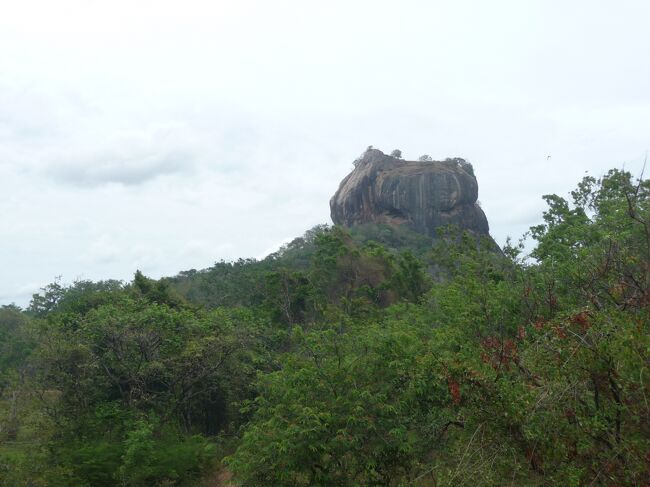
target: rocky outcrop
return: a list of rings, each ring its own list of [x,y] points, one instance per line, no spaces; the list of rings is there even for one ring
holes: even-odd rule
[[[487,218],[477,203],[478,185],[471,165],[462,159],[448,159],[444,161],[407,161],[387,155],[376,149],[369,149],[355,163],[355,168],[341,183],[337,191],[330,201],[331,216],[334,223],[348,227],[366,223],[380,223],[396,225],[407,225],[419,232],[434,237],[436,228],[450,224],[475,233],[487,235],[489,231]]]

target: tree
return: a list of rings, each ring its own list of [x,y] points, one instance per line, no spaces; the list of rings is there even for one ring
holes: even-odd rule
[[[252,406],[255,410],[254,419],[245,432],[238,450],[228,461],[240,486],[272,485],[279,486],[336,485],[341,486],[366,485],[396,485],[400,479],[408,479],[415,470],[416,460],[427,446],[424,435],[415,434],[418,427],[417,414],[411,407],[418,399],[415,395],[416,388],[410,388],[410,379],[418,377],[411,372],[425,352],[425,344],[414,335],[398,326],[388,328],[373,327],[357,334],[341,334],[332,329],[306,334],[296,330],[297,351],[286,358],[281,370],[264,377],[261,382],[262,393]]]
[[[74,306],[51,312],[40,323],[39,347],[32,366],[34,377],[33,393],[40,398],[45,417],[56,426],[56,435],[50,439],[52,485],[145,486],[184,479],[187,483],[196,477],[208,464],[215,453],[208,435],[217,435],[241,419],[236,401],[250,398],[252,379],[256,372],[251,356],[256,356],[256,364],[264,363],[254,344],[257,333],[251,313],[234,310],[217,310],[208,312],[181,303],[168,292],[167,286],[146,278],[138,273],[130,286],[116,291],[108,288],[98,293],[108,299],[92,300],[98,305],[86,307],[87,299],[74,299]],[[65,292],[58,306],[64,305],[67,296]]]
[[[402,302],[361,319],[349,313],[344,325],[321,323],[319,330],[306,334],[297,331],[293,348],[278,371],[261,378],[260,394],[251,409],[255,412],[229,465],[242,485],[412,485],[424,479],[435,485],[499,485],[506,477],[515,485],[643,485],[647,474],[648,407],[647,352],[650,342],[648,312],[650,273],[650,184],[644,181],[632,182],[630,175],[615,170],[599,181],[585,179],[572,194],[573,203],[553,194],[545,197],[549,205],[543,224],[532,229],[535,262],[521,259],[514,253],[501,254],[473,234],[440,233],[434,254],[446,274],[427,291],[429,283],[422,279],[422,264],[409,252],[393,258],[377,243],[354,250],[341,234],[321,239],[317,264],[319,280],[332,290],[345,289],[346,276],[356,279],[364,273],[364,258],[384,256],[394,269],[389,283],[413,304]],[[463,161],[448,161],[462,167]]]
[[[402,151],[398,149],[396,149],[392,151],[390,155],[395,158],[400,159],[402,158]]]
[[[422,162],[432,162],[433,160],[433,159],[430,155],[424,154],[419,157],[418,160]]]
[[[32,299],[28,308],[29,313],[40,317],[55,309],[60,299],[63,297],[65,289],[61,284],[61,278],[59,275],[54,282],[41,289],[43,294],[36,293],[32,297]]]

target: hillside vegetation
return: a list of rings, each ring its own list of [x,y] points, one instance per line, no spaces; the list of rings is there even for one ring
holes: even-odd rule
[[[78,282],[68,287],[52,282],[24,310],[8,305],[0,309],[0,485],[13,486],[167,486],[214,485],[215,472],[226,471],[235,486],[437,486],[648,485],[650,481],[650,181],[635,181],[628,172],[613,170],[599,180],[587,176],[568,199],[547,195],[543,223],[530,230],[532,254],[523,256],[521,243],[495,251],[492,241],[448,228],[432,240],[389,225],[366,225],[349,230],[319,226],[266,259],[216,263],[213,267],[155,281],[137,272],[131,282]]]

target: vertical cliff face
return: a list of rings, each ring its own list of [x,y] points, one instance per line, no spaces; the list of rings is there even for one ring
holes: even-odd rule
[[[389,156],[376,149],[370,149],[357,161],[354,169],[341,183],[337,191],[330,201],[331,216],[334,223],[348,227],[366,223],[381,223],[397,225],[407,225],[419,232],[434,237],[436,228],[450,224],[475,233],[487,235],[489,231],[488,221],[483,211],[477,204],[478,184],[470,165],[461,159],[450,159],[443,161],[406,161]]]

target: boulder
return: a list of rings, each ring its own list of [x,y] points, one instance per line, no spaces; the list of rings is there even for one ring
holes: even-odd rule
[[[355,163],[354,169],[340,184],[339,188],[330,201],[331,216],[334,223],[348,227],[361,224],[372,223],[398,225],[406,225],[423,234],[434,237],[436,229],[450,224],[479,235],[489,235],[488,219],[477,203],[478,185],[471,165],[459,157],[442,161],[407,161],[387,155],[376,149],[369,149]]]

